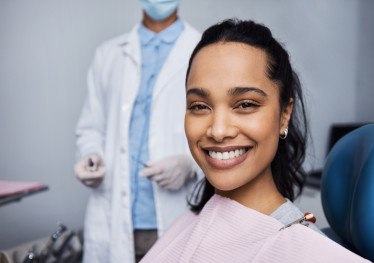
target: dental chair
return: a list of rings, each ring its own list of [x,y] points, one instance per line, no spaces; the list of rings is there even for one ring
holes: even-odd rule
[[[355,130],[342,137],[334,146],[329,153],[322,173],[321,192],[322,206],[330,228],[322,230],[327,236],[354,252],[374,262],[374,124],[369,124]]]

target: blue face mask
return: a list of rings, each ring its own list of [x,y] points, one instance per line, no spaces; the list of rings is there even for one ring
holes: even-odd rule
[[[179,4],[180,0],[139,0],[140,3],[145,12],[153,19],[157,21],[165,19],[171,15],[177,8]]]

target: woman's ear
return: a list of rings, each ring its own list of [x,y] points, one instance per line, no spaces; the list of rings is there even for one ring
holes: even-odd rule
[[[280,135],[283,135],[285,130],[288,126],[293,110],[294,103],[294,99],[292,98],[290,98],[289,102],[283,107],[281,115],[280,131],[279,132]]]

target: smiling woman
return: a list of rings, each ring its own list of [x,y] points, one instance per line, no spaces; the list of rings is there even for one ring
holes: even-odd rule
[[[327,238],[311,222],[307,226],[299,224],[308,219],[312,219],[314,215],[304,214],[291,202],[302,189],[305,174],[301,166],[304,159],[307,135],[306,120],[301,88],[298,78],[291,66],[287,51],[273,38],[269,29],[262,25],[249,21],[227,20],[206,30],[191,56],[186,81],[186,101],[185,130],[191,153],[205,175],[205,179],[197,187],[190,201],[191,211],[179,219],[146,256],[143,262],[329,262],[335,260],[341,262],[361,262],[362,259]],[[299,187],[299,192],[295,194],[294,187]]]
[[[271,164],[277,152],[279,137],[287,127],[291,116],[294,98],[290,97],[285,105],[280,104],[280,91],[275,81],[268,77],[267,54],[262,49],[235,42],[221,41],[202,48],[193,59],[190,71],[187,80],[187,110],[185,120],[185,127],[190,149],[195,159],[204,172],[209,183],[213,185],[217,193],[237,201],[266,214],[269,214],[286,201],[275,185],[272,174]],[[198,90],[203,92],[193,92]]]
[[[269,29],[251,21],[235,24],[235,21],[226,21],[207,30],[191,57],[186,81],[187,91],[187,109],[185,121],[186,133],[192,154],[206,175],[206,180],[202,182],[196,194],[191,201],[192,210],[199,211],[215,192],[245,204],[250,207],[269,214],[284,202],[284,197],[293,200],[301,191],[306,174],[301,167],[305,154],[307,131],[305,113],[301,87],[297,76],[291,66],[287,52],[273,37]],[[294,193],[295,186],[300,190]]]

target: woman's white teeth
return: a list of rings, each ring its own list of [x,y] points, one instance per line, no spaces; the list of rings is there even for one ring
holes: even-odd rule
[[[247,151],[243,148],[244,149],[238,149],[234,151],[221,152],[209,151],[209,156],[212,158],[220,160],[225,160],[232,159],[238,157],[246,152]]]

